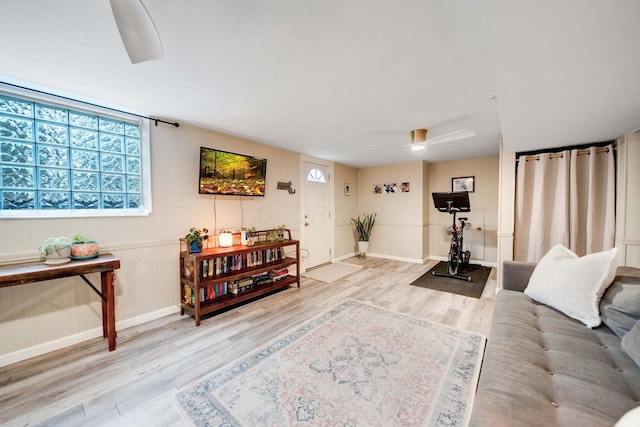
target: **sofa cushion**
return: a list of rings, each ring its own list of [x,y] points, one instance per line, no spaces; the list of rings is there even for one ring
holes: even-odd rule
[[[637,321],[634,326],[622,339],[622,347],[631,358],[640,366],[640,321]]]
[[[640,269],[635,269],[637,276],[625,276],[619,275],[615,278],[613,283],[606,291],[602,298],[600,305],[601,316],[604,323],[615,332],[618,336],[622,337],[633,328],[634,324],[640,319]]]
[[[556,245],[539,261],[532,274],[527,287],[524,292],[534,300],[557,309],[569,316],[582,322],[589,327],[595,327],[601,324],[599,309],[599,302],[604,292],[614,279],[617,266],[617,248],[580,257],[570,250],[561,245]]]
[[[496,296],[495,309],[470,423],[471,427],[517,426],[611,426],[628,411],[640,404],[640,369],[621,347],[620,338],[605,326],[591,329],[551,308],[533,301],[522,292],[502,290]]]
[[[640,405],[628,412],[616,423],[614,427],[636,427],[640,426]]]

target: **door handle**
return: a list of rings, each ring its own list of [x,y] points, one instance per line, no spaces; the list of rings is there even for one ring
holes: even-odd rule
[[[304,223],[305,227],[309,226],[309,224],[310,223],[306,222]]]

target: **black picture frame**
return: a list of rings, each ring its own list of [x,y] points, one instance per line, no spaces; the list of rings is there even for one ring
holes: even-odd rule
[[[475,192],[475,176],[467,176],[465,177],[455,177],[451,179],[451,192],[467,191],[471,193]]]

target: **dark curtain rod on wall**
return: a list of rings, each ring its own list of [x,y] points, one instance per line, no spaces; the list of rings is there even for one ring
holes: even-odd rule
[[[35,89],[14,84],[6,82],[0,81],[0,83],[12,87],[21,89],[62,99],[69,101],[81,103],[87,105],[94,107],[105,109],[146,119],[154,122],[157,127],[159,122],[177,127],[179,127],[179,122],[171,122],[156,118],[137,114],[108,107],[92,103],[85,101],[79,100],[64,96]]]
[[[582,155],[589,154],[588,148],[593,147],[597,147],[596,153],[607,152],[609,151],[601,149],[611,144],[614,152],[616,151],[616,140],[611,141],[606,141],[587,144],[569,146],[552,148],[532,151],[524,152],[516,152],[516,162],[518,162],[521,156],[527,156],[526,161],[535,160],[539,160],[539,155],[549,155],[550,158],[562,158],[562,151],[578,149],[578,155]]]
[[[526,156],[525,159],[527,161],[540,160],[540,155],[548,155],[549,159],[559,158],[563,158],[564,156],[563,152],[554,152],[552,153],[542,153],[538,155],[530,156]],[[590,150],[584,149],[586,150],[578,150],[577,153],[578,156],[584,155],[588,155],[591,153]],[[610,149],[606,148],[597,148],[595,153],[608,153]],[[516,160],[517,161],[521,160],[518,157]],[[613,147],[614,152],[616,147]]]

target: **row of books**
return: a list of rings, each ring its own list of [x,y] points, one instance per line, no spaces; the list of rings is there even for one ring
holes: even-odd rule
[[[250,252],[202,260],[199,266],[199,274],[200,278],[209,277],[240,270],[244,268],[258,266],[267,263],[282,260],[285,256],[283,247],[278,247]]]
[[[289,270],[286,268],[282,268],[231,281],[218,283],[200,288],[200,292],[199,299],[202,304],[224,295],[231,294],[236,294],[247,291],[255,287],[268,283],[278,281],[287,277]],[[195,290],[188,285],[184,285],[184,303],[194,305],[196,300]]]
[[[288,268],[284,267],[285,268],[282,268],[270,271],[268,274],[272,281],[277,281],[283,279],[287,277],[289,272]]]
[[[229,292],[235,294],[243,292],[255,287],[266,283],[270,283],[273,281],[269,275],[269,272],[266,272],[258,274],[249,277],[238,279],[229,283]]]
[[[224,282],[200,288],[199,297],[201,303],[215,299],[217,297],[225,295],[228,293],[228,282]],[[192,305],[195,305],[196,298],[194,289],[188,285],[184,285],[184,303]]]

